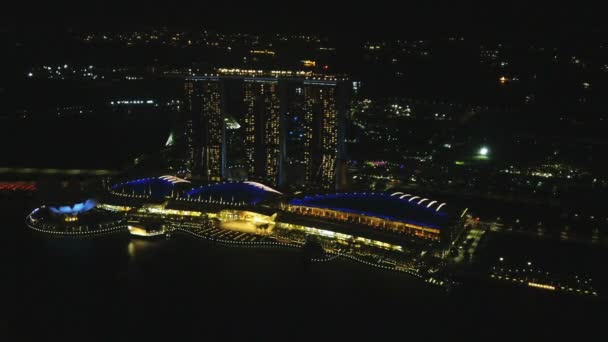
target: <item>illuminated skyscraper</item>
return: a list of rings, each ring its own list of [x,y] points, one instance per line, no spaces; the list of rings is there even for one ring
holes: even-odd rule
[[[205,77],[189,77],[185,83],[185,100],[187,115],[186,122],[187,164],[192,176],[211,181],[218,181],[222,179],[224,171],[225,157],[224,116],[222,98],[222,83],[219,77]]]
[[[311,186],[319,186],[328,190],[334,189],[339,183],[337,178],[339,174],[335,171],[343,159],[343,122],[347,106],[347,89],[343,81],[332,78],[286,78],[281,81],[281,86],[284,94],[280,99],[285,102],[284,109],[286,138],[285,179],[288,184],[305,184]]]
[[[278,185],[282,165],[281,150],[281,133],[280,128],[282,119],[280,110],[279,89],[279,84],[276,78],[263,79],[259,78],[244,78],[244,101],[246,109],[244,121],[245,130],[246,158],[249,178],[262,181],[269,185],[274,186]]]
[[[339,84],[335,81],[304,80],[302,84],[303,104],[302,109],[303,113],[304,149],[305,183],[310,184],[317,184],[326,189],[334,189],[336,185],[336,168],[338,161],[341,157],[340,152],[342,143],[339,138],[340,121],[343,114],[339,105]]]

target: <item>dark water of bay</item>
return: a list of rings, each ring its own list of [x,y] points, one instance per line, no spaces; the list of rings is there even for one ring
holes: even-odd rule
[[[25,339],[41,336],[54,340],[62,338],[113,341],[150,339],[197,340],[208,338],[212,340],[325,340],[329,338],[379,340],[421,338],[425,340],[464,337],[475,340],[481,337],[514,336],[558,336],[566,332],[589,334],[601,328],[600,324],[606,317],[600,309],[604,303],[579,297],[565,297],[546,292],[491,286],[485,283],[469,283],[449,294],[403,275],[380,271],[346,261],[335,261],[324,264],[308,264],[299,251],[275,249],[245,249],[215,245],[186,236],[177,235],[169,239],[149,240],[135,239],[125,234],[85,239],[57,239],[31,233],[22,222],[29,209],[30,202],[4,199],[1,225],[7,239],[3,241],[9,252],[8,262],[15,266],[15,292],[16,306],[9,320],[9,328],[20,327],[20,335]]]

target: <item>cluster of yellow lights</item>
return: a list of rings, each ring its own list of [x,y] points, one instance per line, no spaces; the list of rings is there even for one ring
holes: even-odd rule
[[[130,234],[138,236],[152,236],[161,235],[164,233],[163,230],[155,231],[149,231],[143,228],[138,227],[129,225],[128,228]]]
[[[412,224],[406,223],[404,223],[405,226],[409,228],[412,228],[417,230],[424,231],[436,234],[440,234],[440,230],[439,229],[431,228],[426,227]],[[401,222],[395,221],[388,221],[391,222],[396,222],[400,223]]]
[[[353,214],[342,212],[339,210],[326,209],[314,207],[288,205],[285,209],[289,211],[309,216],[323,217],[322,213],[333,213],[338,214],[332,218],[342,221],[347,221],[349,217],[361,217],[365,220],[371,220],[371,222],[383,222],[395,224],[399,230],[405,227],[415,230],[412,234],[426,238],[439,239],[440,229],[428,227],[397,221],[386,220],[381,218],[359,214]],[[372,224],[365,222],[362,224],[372,225]],[[432,236],[428,236],[425,232],[432,234]]]
[[[260,54],[271,55],[275,55],[275,52],[270,50],[250,50],[250,53],[253,54]]]
[[[308,80],[331,81],[346,80],[346,77],[339,77],[332,75],[328,75],[313,73],[313,71],[306,71],[300,70],[296,71],[288,70],[260,70],[250,69],[228,68],[217,68],[217,74],[204,74],[204,76],[211,77],[218,77],[221,75],[257,76],[276,77],[288,76],[295,77],[303,77]]]
[[[314,122],[314,113],[313,109],[317,103],[316,96],[318,92],[314,87],[304,87],[304,101],[303,105],[304,117],[303,123],[304,123],[305,138],[304,143],[304,153],[305,175],[305,181],[306,183],[310,182],[311,178],[313,177],[312,172],[313,174],[311,159],[311,151],[313,135],[312,122]]]
[[[549,178],[553,177],[553,174],[549,172],[531,172],[531,173],[532,176],[536,176],[540,177]]]
[[[369,245],[389,250],[403,251],[402,246],[394,245],[376,240],[369,239],[361,237],[357,237],[347,234],[326,230],[309,227],[286,223],[281,223],[282,228],[297,230],[303,231],[309,234],[326,237],[333,238],[337,240],[347,242],[353,240],[357,242],[365,245]]]
[[[138,212],[143,213],[148,213],[166,215],[191,216],[198,217],[202,216],[202,212],[194,211],[178,210],[172,209],[156,208],[152,207],[150,208],[142,208],[138,209]]]
[[[331,188],[334,182],[335,162],[337,151],[337,123],[336,118],[337,116],[335,104],[336,89],[332,87],[328,89],[319,89],[318,96],[321,103],[323,112],[322,115],[322,144],[325,150],[322,157],[322,183],[325,188]]]
[[[203,110],[201,114],[201,119],[208,122],[209,129],[208,146],[208,169],[210,180],[219,180],[221,176],[222,154],[221,156],[222,134],[222,125],[223,125],[221,109],[221,85],[217,82],[209,82],[204,84],[204,91],[198,95],[203,97]]]
[[[549,290],[555,290],[557,289],[553,286],[544,284],[529,282],[528,282],[527,286],[538,288]]]
[[[247,75],[261,75],[284,76],[308,76],[313,75],[312,71],[300,71],[278,70],[274,70],[268,71],[251,69],[247,69],[231,68],[233,69],[225,68],[219,68],[217,71],[221,74]]]
[[[277,215],[269,216],[265,215],[254,212],[249,211],[233,210],[222,210],[214,215],[210,213],[209,218],[213,217],[218,219],[222,221],[243,220],[248,221],[255,223],[266,223],[270,224],[274,223],[274,219]]]
[[[310,75],[313,74],[309,71],[296,71],[278,70],[272,70],[271,69],[270,74],[275,75]]]
[[[98,204],[97,207],[103,209],[111,211],[128,211],[132,209],[131,207],[125,206],[114,205],[104,204]]]
[[[279,116],[280,106],[278,92],[278,87],[276,82],[268,83],[246,82],[244,99],[246,104],[245,127],[245,133],[247,164],[249,174],[262,178],[272,185],[276,184],[279,163],[280,151],[280,143]],[[266,169],[257,169],[254,162],[255,154],[254,143],[261,143],[267,147],[264,154]],[[262,123],[266,133],[262,136],[259,134],[256,119],[258,113],[257,109],[258,105],[262,106],[267,114],[263,116]],[[251,185],[264,188],[268,191],[276,191],[261,184],[253,182],[246,182]]]
[[[303,66],[308,67],[315,67],[316,65],[316,61],[312,60],[302,60],[302,62]]]
[[[255,113],[255,107],[257,95],[256,92],[256,86],[250,83],[245,83],[245,93],[244,98],[246,105],[246,112],[244,120],[245,132],[245,147],[247,159],[247,170],[249,175],[255,175],[254,156],[254,146],[256,138]]]
[[[78,220],[78,217],[76,216],[65,216],[64,219],[65,222],[73,222]]]
[[[564,287],[558,287],[551,285],[532,282],[528,282],[527,280],[511,277],[491,274],[491,278],[496,278],[501,280],[503,279],[509,281],[518,282],[523,284],[527,284],[527,286],[537,288],[554,291],[555,290],[568,291],[572,292],[576,292],[580,294],[592,295],[597,296],[597,292],[583,289],[580,289],[563,286]]]
[[[370,245],[390,250],[403,251],[403,249],[401,246],[395,245],[390,244],[376,240],[373,240],[361,237],[357,237],[356,236],[355,241],[368,245]]]

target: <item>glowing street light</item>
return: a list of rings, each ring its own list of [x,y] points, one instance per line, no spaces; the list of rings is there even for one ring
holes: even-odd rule
[[[489,148],[484,146],[480,148],[478,152],[479,155],[484,157],[488,156],[489,152]]]

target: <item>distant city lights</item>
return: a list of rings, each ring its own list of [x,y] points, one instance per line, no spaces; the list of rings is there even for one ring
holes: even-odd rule
[[[154,104],[154,100],[119,100],[117,101],[111,101],[110,104],[113,105],[135,104]]]

